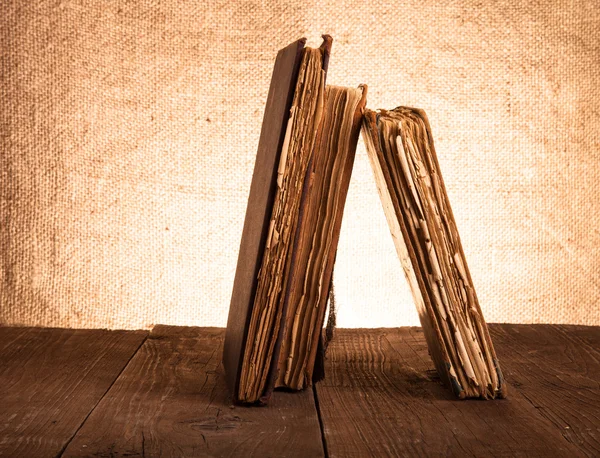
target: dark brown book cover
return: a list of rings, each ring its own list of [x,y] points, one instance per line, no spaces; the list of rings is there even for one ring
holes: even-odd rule
[[[224,345],[223,361],[227,383],[231,393],[237,394],[241,362],[243,355],[249,318],[251,314],[256,288],[256,281],[265,245],[275,190],[279,155],[284,139],[290,109],[295,89],[299,66],[306,40],[302,38],[278,52],[274,67],[262,125],[240,246],[230,306]]]

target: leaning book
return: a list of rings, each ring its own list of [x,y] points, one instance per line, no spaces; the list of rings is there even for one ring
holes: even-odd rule
[[[413,296],[432,359],[440,376],[459,398],[487,398],[506,397],[506,388],[492,341],[477,298],[436,155],[430,125],[424,111],[400,106],[393,110],[365,111],[362,130],[368,154],[374,173],[378,189],[396,249]]]
[[[267,403],[274,388],[303,389],[323,377],[323,344],[321,335],[343,212],[366,100],[366,86],[351,88],[325,85],[332,38],[326,35],[320,48],[306,47],[304,38],[278,52],[272,76],[251,184],[233,288],[224,347],[223,359],[227,382],[236,403]]]

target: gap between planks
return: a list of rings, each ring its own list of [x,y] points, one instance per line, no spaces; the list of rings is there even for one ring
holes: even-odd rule
[[[53,457],[58,456],[66,443],[80,426],[93,407],[105,394],[107,389],[115,380],[148,333],[144,331],[79,330],[75,329],[0,327],[0,403],[4,420],[0,422],[0,456]]]
[[[299,414],[303,423],[303,434],[319,444],[307,456],[361,456],[361,452],[380,452],[383,456],[403,452],[408,455],[422,455],[436,447],[449,454],[504,453],[514,456],[555,451],[556,455],[595,456],[598,447],[600,353],[595,347],[600,346],[600,328],[540,325],[490,325],[492,333],[510,389],[508,401],[455,401],[434,374],[425,343],[418,329],[354,330],[339,330],[327,353],[327,380],[302,393],[276,392],[267,408],[240,408],[230,411],[226,404],[220,362],[222,330],[207,328],[183,328],[160,326],[145,334],[116,375],[58,452],[50,456],[79,456],[107,452],[107,449],[89,447],[87,453],[77,454],[73,446],[87,430],[87,441],[101,423],[99,410],[113,409],[113,403],[127,396],[127,386],[141,381],[148,364],[167,364],[172,372],[184,370],[192,372],[169,380],[166,387],[157,387],[157,391],[168,393],[183,383],[187,402],[195,403],[202,390],[209,391],[207,410],[215,410],[216,418],[174,418],[196,430],[207,446],[209,441],[230,440],[230,449],[212,450],[220,456],[229,456],[236,452],[259,453],[265,449],[263,439],[273,437],[278,452],[286,452],[304,446],[301,440],[280,436],[280,429],[264,432],[282,418],[291,429],[297,422],[293,416]],[[159,451],[156,447],[161,431],[141,428],[139,438],[139,454],[152,456]],[[399,416],[404,422],[414,414],[424,425],[412,436],[404,434]],[[491,437],[473,437],[463,428],[477,428],[479,422]],[[243,442],[227,434],[242,425],[247,432]],[[382,414],[386,420],[372,437],[367,434]],[[410,443],[419,435],[430,435],[430,443]],[[526,427],[530,428],[538,443],[527,443]],[[133,408],[136,415],[144,417],[144,402]],[[347,411],[349,403],[356,403],[364,412]],[[198,370],[205,372],[204,384],[198,384]],[[30,331],[15,331],[14,341]],[[438,419],[428,426],[429,415]],[[436,435],[426,431],[434,426]],[[365,420],[363,425],[357,424],[357,418]],[[376,336],[384,332],[384,341]]]
[[[127,362],[105,391],[85,417],[77,429],[64,445],[60,451],[56,456],[58,458],[62,457],[65,451],[69,445],[81,429],[91,415],[110,390],[121,375],[127,368],[136,354],[144,344],[148,338],[150,331],[144,337],[140,343],[132,354]]]
[[[147,456],[216,456],[220,457],[257,456],[315,457],[324,455],[321,432],[312,389],[297,393],[276,392],[266,408],[233,406],[225,383],[221,359],[224,329],[156,326],[109,391],[98,404],[63,453],[63,457],[110,456],[114,453]]]

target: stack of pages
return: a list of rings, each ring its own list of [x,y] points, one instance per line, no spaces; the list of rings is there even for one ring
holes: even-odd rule
[[[281,50],[277,55],[267,101],[243,230],[227,326],[223,359],[227,381],[236,403],[267,403],[274,388],[301,390],[324,376],[322,331],[345,202],[361,126],[385,212],[405,275],[411,288],[432,358],[440,375],[460,398],[479,397],[484,398],[505,397],[505,387],[490,337],[477,300],[439,168],[427,119],[422,111],[403,107],[390,111],[373,112],[365,108],[367,87],[351,88],[325,85],[332,39],[326,35],[320,48],[306,47],[304,38]]]

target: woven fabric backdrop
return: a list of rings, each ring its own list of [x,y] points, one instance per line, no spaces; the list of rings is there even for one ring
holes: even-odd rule
[[[369,84],[369,108],[405,105],[424,108],[429,116],[442,169],[480,301],[487,321],[600,324],[600,199],[596,196],[600,172],[600,86],[598,82],[600,11],[597,1],[496,2],[376,1],[203,1],[7,0],[0,5],[1,68],[0,139],[1,150],[0,323],[46,326],[144,328],[156,323],[225,326],[257,143],[276,50],[302,36],[308,37],[310,45],[319,46],[321,32],[334,36],[328,83],[340,85]],[[419,322],[390,236],[363,145],[360,140],[346,208],[335,272],[339,326],[394,326]]]

